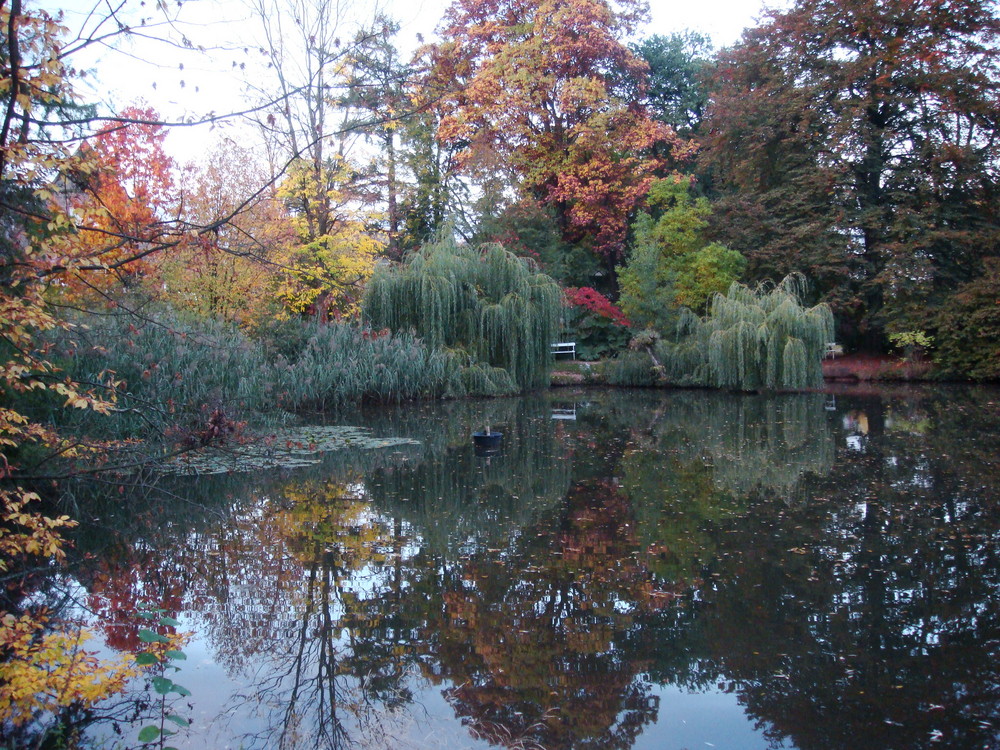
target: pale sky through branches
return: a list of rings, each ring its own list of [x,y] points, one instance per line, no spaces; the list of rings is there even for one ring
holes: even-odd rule
[[[198,120],[210,113],[220,115],[245,109],[261,98],[252,91],[266,74],[258,66],[262,58],[255,49],[261,25],[247,3],[237,0],[186,0],[182,5],[147,2],[125,2],[121,19],[136,27],[140,19],[154,19],[154,25],[122,44],[121,39],[111,48],[95,44],[72,61],[89,72],[79,91],[84,102],[97,102],[105,114],[141,100],[154,107],[166,121]],[[638,31],[637,38],[690,30],[709,34],[717,48],[736,42],[744,28],[753,24],[763,11],[765,0],[701,0],[697,2],[671,2],[652,0],[651,23]],[[356,23],[371,19],[379,10],[400,23],[397,45],[406,53],[418,47],[418,36],[429,42],[450,0],[357,0],[344,3],[344,39],[349,39]],[[189,128],[172,128],[167,147],[180,160],[196,159],[218,135],[206,125]],[[48,7],[64,11],[66,24],[75,34],[82,28],[92,33],[95,27],[91,10],[100,15],[103,7],[90,0],[71,0]],[[109,31],[109,23],[98,31]],[[235,127],[224,123],[217,128]]]

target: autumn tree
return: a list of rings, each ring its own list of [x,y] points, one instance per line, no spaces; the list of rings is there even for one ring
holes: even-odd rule
[[[100,274],[88,269],[84,278],[78,273],[70,277],[71,286],[77,289],[96,286],[103,291],[116,284],[134,285],[149,269],[145,250],[153,244],[175,239],[174,161],[166,154],[163,145],[167,132],[157,112],[150,107],[131,106],[123,109],[116,120],[102,127],[82,145],[86,162],[69,173],[69,178],[64,184],[63,199],[71,205],[76,217],[76,230],[63,237],[64,253],[87,265],[101,265]]]
[[[279,254],[278,261],[282,267],[278,295],[288,311],[297,314],[310,313],[323,320],[357,314],[364,287],[384,246],[368,229],[365,209],[356,205],[351,192],[352,164],[338,156],[318,171],[306,160],[293,161],[288,175],[279,188],[278,194],[290,211],[296,239]],[[319,225],[310,220],[311,197],[318,191],[324,195],[326,219],[323,223],[326,229],[322,234],[316,234]]]
[[[350,99],[352,72],[360,59],[377,53],[380,39],[384,41],[392,26],[381,16],[365,26],[352,24],[346,9],[331,0],[254,0],[253,10],[261,25],[262,51],[268,61],[267,71],[272,78],[257,89],[260,97],[275,103],[265,110],[259,125],[272,150],[278,155],[275,164],[281,182],[280,195],[294,218],[298,238],[282,262],[287,267],[280,294],[290,312],[315,314],[322,319],[350,312],[383,242],[368,227],[377,223],[378,217],[361,209],[376,202],[364,174],[350,154],[352,144],[362,136],[357,119],[352,113]]]
[[[997,254],[998,168],[1000,111],[996,103],[1000,85],[1000,26],[995,3],[978,0],[798,0],[789,11],[771,13],[761,26],[746,32],[741,42],[721,56],[705,133],[706,156],[726,193],[719,215],[718,234],[748,257],[752,279],[777,279],[793,269],[805,272],[848,325],[847,334],[880,345],[882,330],[934,329],[934,313],[957,287],[982,273],[984,257]]]
[[[59,474],[102,470],[110,447],[70,436],[30,416],[45,405],[65,424],[70,411],[90,409],[106,416],[116,408],[114,396],[120,385],[107,372],[85,384],[74,381],[57,367],[45,336],[56,329],[71,329],[58,303],[67,291],[91,286],[103,292],[108,280],[133,274],[160,253],[218,228],[229,217],[221,217],[212,225],[180,227],[175,217],[163,213],[169,199],[169,164],[162,157],[162,131],[150,112],[137,109],[99,118],[95,108],[81,104],[73,88],[80,75],[71,66],[72,55],[89,45],[112,46],[118,37],[135,34],[165,19],[171,29],[172,9],[163,4],[148,8],[146,19],[126,24],[122,4],[92,9],[81,32],[73,38],[60,16],[18,0],[0,0],[0,305],[0,570],[5,581],[0,606],[0,716],[6,731],[13,722],[36,734],[30,745],[71,742],[67,733],[55,738],[43,736],[53,726],[48,717],[64,710],[86,709],[122,688],[137,672],[128,657],[111,664],[86,647],[87,630],[59,618],[30,587],[33,572],[65,558],[63,530],[73,524],[67,516],[50,517],[37,510],[39,500],[60,498]]]
[[[101,252],[81,258],[65,256],[63,238],[76,236],[75,216],[66,191],[69,178],[90,172],[94,163],[77,149],[80,115],[72,91],[72,76],[63,56],[66,32],[59,18],[36,8],[25,9],[20,0],[2,1],[0,7],[0,191],[0,397],[0,569],[5,581],[0,611],[0,720],[6,725],[44,725],[39,715],[72,707],[89,707],[120,689],[134,672],[127,662],[109,663],[84,647],[88,634],[71,623],[59,622],[45,608],[27,600],[20,586],[24,569],[65,558],[63,530],[73,523],[67,516],[49,517],[36,510],[41,497],[26,477],[32,467],[57,457],[63,460],[93,458],[95,452],[25,415],[24,400],[52,398],[68,408],[110,412],[112,383],[94,383],[86,387],[60,376],[41,340],[45,333],[63,325],[46,302],[47,292],[74,267],[83,268],[102,263]]]
[[[253,151],[229,139],[221,139],[213,146],[211,163],[189,164],[179,176],[181,209],[180,218],[188,227],[218,224],[219,228],[156,259],[154,281],[167,297],[171,306],[204,317],[214,317],[252,328],[277,311],[274,296],[281,268],[279,259],[296,238],[291,218],[270,181],[269,172]]]
[[[262,51],[268,61],[268,72],[274,78],[260,87],[259,97],[277,103],[268,110],[260,124],[263,134],[278,150],[280,159],[276,167],[294,163],[299,171],[310,173],[302,180],[298,207],[309,239],[328,234],[335,220],[336,209],[328,192],[332,163],[338,156],[343,158],[346,144],[340,137],[342,113],[336,106],[343,92],[345,66],[348,60],[347,38],[341,39],[349,31],[342,16],[330,0],[256,0],[252,8],[261,25]]]
[[[643,16],[643,6],[635,0],[625,0],[614,5],[598,0],[506,0],[496,3],[456,0],[445,14],[442,32],[444,41],[433,50],[436,75],[430,85],[440,87],[443,118],[438,135],[446,142],[460,145],[467,167],[486,154],[495,155],[521,180],[521,188],[534,199],[555,209],[562,233],[569,241],[585,243],[611,266],[622,254],[629,216],[641,200],[669,150],[679,144],[668,127],[651,119],[630,93],[646,73],[646,65],[621,42]]]

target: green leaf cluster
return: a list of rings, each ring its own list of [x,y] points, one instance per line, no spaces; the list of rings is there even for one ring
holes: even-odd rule
[[[746,259],[738,252],[705,239],[712,209],[707,198],[694,198],[691,193],[691,178],[666,178],[653,184],[648,197],[649,211],[641,213],[632,226],[634,241],[632,252],[626,264],[618,269],[621,292],[619,303],[623,310],[636,325],[666,331],[675,324],[679,308],[686,307],[702,313],[714,294],[724,291],[741,276],[746,266]]]
[[[138,637],[141,642],[152,645],[150,649],[136,654],[135,662],[138,666],[151,668],[159,672],[151,677],[150,682],[152,689],[159,697],[159,725],[153,724],[146,725],[139,731],[138,740],[145,745],[156,744],[164,750],[175,750],[163,744],[168,738],[177,734],[179,730],[190,726],[190,720],[175,713],[170,713],[167,701],[168,697],[175,693],[177,697],[188,697],[192,692],[165,675],[168,670],[175,672],[181,670],[174,662],[186,660],[187,656],[182,650],[167,647],[174,643],[174,639],[149,628],[143,628],[138,631]],[[155,622],[158,627],[176,627],[181,624],[175,619],[163,614],[161,610],[146,610],[138,613],[139,618]],[[168,721],[179,729],[170,729],[165,725]]]

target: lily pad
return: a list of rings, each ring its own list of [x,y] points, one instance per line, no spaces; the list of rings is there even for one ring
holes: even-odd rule
[[[317,464],[322,460],[322,454],[347,448],[365,450],[373,450],[408,445],[420,445],[419,441],[410,438],[394,437],[373,437],[369,429],[355,426],[323,426],[314,425],[282,430],[259,436],[248,443],[207,447],[189,452],[175,458],[164,464],[162,472],[175,475],[198,475],[300,468]]]

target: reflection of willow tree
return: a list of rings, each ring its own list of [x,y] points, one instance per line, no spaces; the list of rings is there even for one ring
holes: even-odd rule
[[[433,679],[447,679],[457,685],[446,692],[449,702],[477,736],[499,745],[538,745],[553,750],[572,747],[629,748],[644,725],[656,718],[657,704],[646,682],[638,677],[648,666],[648,659],[637,653],[627,658],[620,646],[641,616],[673,604],[676,593],[671,587],[660,587],[638,555],[629,504],[609,480],[573,485],[561,514],[529,528],[498,556],[481,551],[442,571],[439,583],[444,607],[429,607],[428,646],[441,666]]]
[[[885,404],[876,399],[850,404],[866,414],[870,432],[863,451],[843,450],[835,476],[804,478],[803,494],[810,502],[777,505],[755,492],[740,519],[722,520],[710,535],[716,550],[710,563],[715,585],[706,591],[691,644],[707,669],[723,676],[753,716],[766,721],[774,738],[788,737],[803,750],[834,748],[993,748],[1000,747],[1000,647],[1000,464],[995,448],[1000,438],[1000,416],[972,398],[951,399],[946,410],[931,400],[918,409],[911,400],[892,406],[892,413],[908,415],[889,432]]]
[[[672,394],[660,401],[648,419],[635,425],[643,450],[667,453],[683,463],[706,464],[717,491],[733,498],[743,498],[753,489],[762,489],[784,499],[791,497],[804,474],[826,475],[834,462],[834,444],[824,408],[824,397],[819,394],[748,395],[721,397],[712,393],[682,392]]]
[[[656,550],[659,557],[658,572],[679,581],[699,572],[701,562],[712,558],[714,547],[710,531],[722,522],[746,512],[748,495],[754,490],[786,500],[790,499],[806,474],[827,475],[834,462],[834,438],[826,420],[822,396],[812,394],[724,397],[702,393],[675,393],[651,403],[645,419],[637,424],[632,420],[632,441],[620,464],[625,489],[634,504],[643,544]]]

